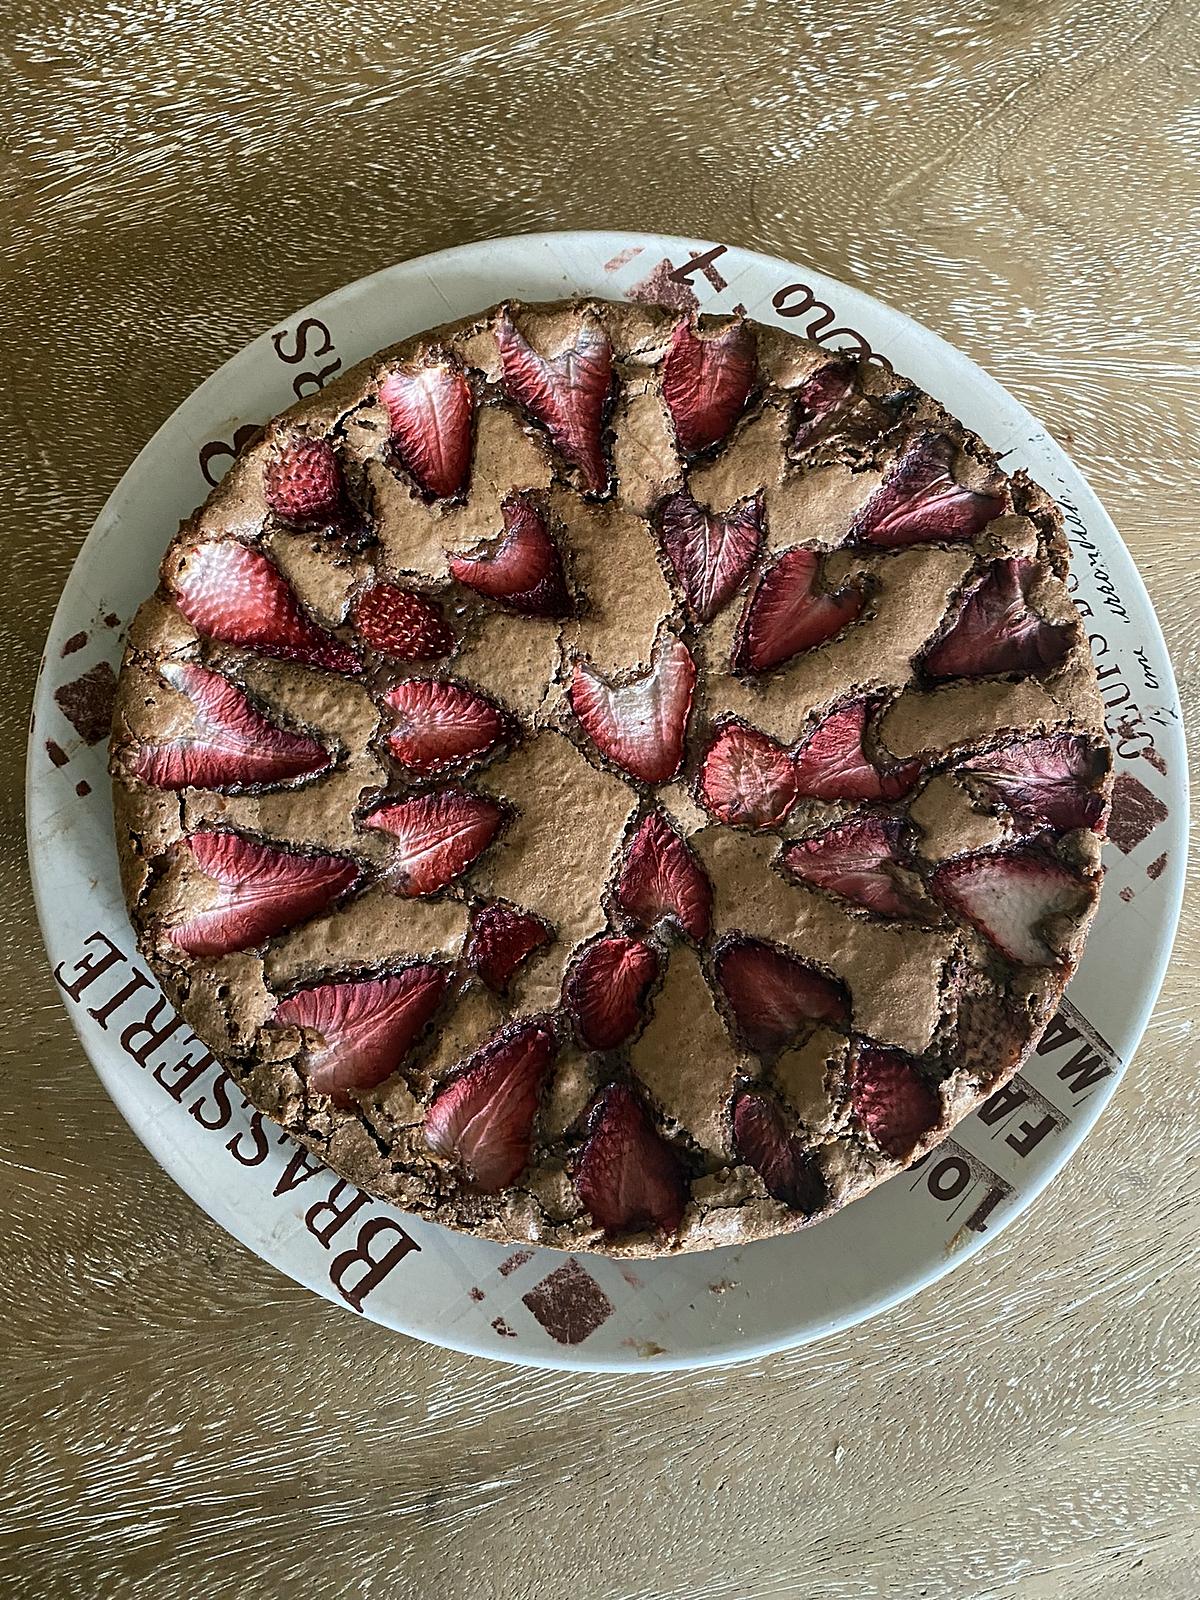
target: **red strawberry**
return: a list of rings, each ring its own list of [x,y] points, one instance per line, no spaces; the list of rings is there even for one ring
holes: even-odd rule
[[[463,491],[470,465],[473,398],[469,383],[460,369],[446,361],[409,368],[399,368],[386,375],[378,390],[389,416],[392,447],[423,493],[436,498],[451,498]]]
[[[1039,579],[1041,568],[1038,562],[1023,557],[994,561],[983,579],[966,600],[955,624],[923,658],[924,671],[934,679],[1014,673],[1039,674],[1057,669],[1070,650],[1074,629],[1067,623],[1051,623],[1031,608],[1027,598]]]
[[[707,878],[696,857],[659,811],[652,811],[643,819],[628,849],[616,887],[616,897],[619,907],[648,928],[655,928],[663,918],[673,918],[688,937],[698,941],[706,937],[710,929],[712,892]]]
[[[920,776],[920,763],[915,760],[896,764],[882,771],[866,757],[863,742],[870,703],[864,699],[845,706],[822,719],[804,742],[795,759],[796,788],[799,796],[826,801],[845,800],[895,800],[908,793]]]
[[[364,818],[364,825],[388,832],[398,841],[391,867],[393,892],[409,898],[435,893],[443,888],[472,864],[494,839],[505,814],[495,801],[459,790],[449,789],[413,796],[383,807]]]
[[[1098,827],[1104,815],[1105,797],[1092,786],[1102,778],[1107,762],[1082,735],[1063,733],[1043,737],[1015,741],[989,753],[966,760],[962,765],[972,782],[980,784],[989,797],[1001,801],[1025,829],[1048,827],[1064,831]]]
[[[445,656],[455,647],[454,635],[437,603],[412,591],[390,583],[377,583],[365,591],[357,600],[354,610],[355,627],[365,643],[378,653],[395,660],[406,662],[434,660]]]
[[[720,515],[698,505],[688,494],[680,493],[667,498],[659,510],[659,541],[682,587],[690,613],[697,621],[708,622],[730,601],[754,561],[761,537],[761,504],[756,498]]]
[[[302,1069],[313,1092],[330,1096],[338,1106],[352,1104],[352,1095],[376,1088],[395,1072],[439,1006],[448,984],[448,969],[435,963],[418,963],[392,975],[375,978],[321,983],[303,989],[277,1005],[270,1022],[308,1029],[319,1037],[307,1047]]]
[[[528,1164],[534,1120],[543,1083],[556,1053],[556,1040],[546,1023],[530,1020],[500,1032],[472,1056],[436,1093],[426,1113],[425,1134],[429,1148],[460,1166],[475,1188],[491,1194],[513,1183]]]
[[[553,939],[553,929],[539,917],[502,902],[494,902],[480,907],[473,913],[466,955],[468,963],[492,990],[502,994],[518,967],[535,951],[549,944]]]
[[[739,1156],[759,1173],[770,1196],[782,1204],[809,1215],[820,1209],[826,1198],[825,1181],[815,1160],[794,1134],[789,1132],[780,1106],[774,1098],[758,1091],[745,1091],[737,1097],[733,1110],[734,1139]]]
[[[450,571],[459,582],[522,615],[549,617],[565,616],[571,609],[559,551],[535,502],[526,495],[509,495],[501,505],[505,531],[499,542],[475,557],[451,556]]]
[[[807,448],[826,432],[835,413],[852,396],[856,370],[850,363],[835,360],[815,370],[796,389],[795,429],[791,447],[797,451]]]
[[[264,468],[264,486],[268,507],[283,521],[303,526],[337,521],[345,510],[343,479],[336,454],[328,440],[293,432],[278,441]]]
[[[220,538],[184,546],[169,582],[181,612],[201,634],[274,657],[343,673],[358,673],[362,666],[354,652],[308,618],[288,584],[267,556],[233,539]]]
[[[678,1230],[687,1200],[687,1180],[676,1152],[661,1138],[643,1101],[629,1086],[614,1082],[599,1093],[590,1115],[588,1137],[573,1174],[576,1192],[596,1222],[608,1232],[657,1230],[672,1234]]]
[[[578,329],[574,344],[548,360],[538,355],[516,328],[506,308],[496,326],[504,387],[546,429],[553,443],[567,462],[579,469],[585,490],[599,495],[606,489],[609,475],[602,444],[602,422],[612,383],[612,349],[606,332],[598,322],[586,318]]]
[[[1053,965],[1058,959],[1064,933],[1084,915],[1091,897],[1089,885],[1056,862],[1033,851],[980,852],[941,864],[930,882],[935,893],[952,910],[963,916],[1009,960],[1026,965]]]
[[[411,677],[398,682],[383,698],[396,717],[396,725],[388,736],[388,747],[392,755],[415,775],[428,776],[481,758],[508,734],[508,723],[501,711],[483,696],[457,682]]]
[[[702,335],[690,321],[681,322],[676,328],[663,363],[663,396],[674,425],[678,446],[687,456],[705,450],[725,437],[745,406],[756,377],[756,340],[753,330],[740,319],[709,335]]]
[[[907,1058],[898,1051],[865,1046],[859,1052],[852,1071],[851,1094],[853,1108],[876,1144],[897,1160],[906,1160],[920,1139],[936,1125],[941,1115],[940,1103],[937,1095]]]
[[[582,1043],[593,1050],[608,1050],[620,1045],[637,1027],[648,990],[658,974],[658,959],[652,948],[638,940],[615,935],[604,937],[589,946],[575,963],[564,982],[563,1001]]]
[[[139,744],[129,763],[135,776],[156,787],[175,790],[190,787],[226,790],[275,785],[327,770],[333,758],[319,741],[279,727],[256,710],[243,690],[219,673],[193,663],[168,662],[159,669],[163,678],[190,701],[194,714],[190,729],[168,741]]]
[[[796,801],[795,765],[785,749],[764,733],[737,723],[727,723],[720,728],[702,761],[698,785],[700,799],[708,811],[722,823],[758,829],[774,826],[782,822]]]
[[[899,865],[898,845],[902,829],[901,819],[894,817],[867,816],[851,818],[818,834],[787,846],[779,858],[792,875],[806,883],[838,895],[885,916],[903,917],[915,914],[920,910],[903,890],[889,867]]]
[[[681,639],[664,639],[657,647],[651,668],[618,686],[611,685],[581,661],[575,665],[569,692],[570,704],[585,733],[601,753],[632,776],[646,783],[663,783],[675,775],[681,764],[696,674],[691,654]]]
[[[972,539],[986,524],[1003,513],[1004,495],[975,491],[956,483],[951,475],[956,452],[953,442],[943,436],[928,434],[917,440],[893,467],[860,512],[851,531],[851,538],[878,546],[889,547],[933,541],[959,542]]]
[[[822,557],[813,551],[797,547],[785,552],[759,579],[743,611],[734,656],[735,669],[763,673],[836,636],[858,617],[865,600],[861,590],[850,586],[831,594],[818,588]]]
[[[716,976],[729,1001],[739,1028],[752,1050],[773,1051],[789,1045],[813,1023],[830,1023],[844,1027],[849,1021],[849,1010],[842,987],[797,957],[752,938],[740,937],[722,947],[715,963]]]
[[[184,842],[199,870],[221,887],[215,902],[180,925],[167,930],[167,937],[180,949],[193,956],[218,956],[252,947],[324,909],[357,882],[360,872],[355,862],[333,854],[304,854],[264,844],[237,833],[203,830],[193,834]]]

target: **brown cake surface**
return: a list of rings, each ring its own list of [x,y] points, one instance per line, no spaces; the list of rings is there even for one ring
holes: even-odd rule
[[[847,1203],[916,1158],[1021,1064],[1075,967],[1096,902],[1111,765],[1093,667],[1066,585],[1067,552],[1054,502],[882,361],[862,362],[739,318],[690,319],[660,308],[591,301],[498,308],[387,350],[273,422],[177,536],[131,629],[114,721],[112,769],[124,887],[143,953],[181,1013],[255,1103],[362,1188],[422,1216],[495,1238],[646,1255],[737,1242],[790,1229]]]

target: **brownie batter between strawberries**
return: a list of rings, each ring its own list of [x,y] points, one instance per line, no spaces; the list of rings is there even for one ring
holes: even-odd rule
[[[1018,1068],[1053,1013],[1096,908],[1111,769],[1094,671],[1067,584],[1067,548],[1054,502],[878,357],[865,361],[736,317],[694,319],[663,308],[583,301],[499,307],[388,349],[273,422],[175,538],[131,630],[114,719],[112,769],[125,894],[144,955],[182,1015],[254,1103],[363,1189],[429,1219],[497,1239],[648,1256],[769,1236],[825,1216],[915,1160]]]

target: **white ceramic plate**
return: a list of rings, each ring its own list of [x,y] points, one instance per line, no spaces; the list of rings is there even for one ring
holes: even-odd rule
[[[294,1280],[387,1326],[446,1347],[536,1365],[614,1370],[691,1367],[743,1359],[815,1339],[895,1304],[964,1261],[1036,1197],[1090,1130],[1136,1046],[1161,983],[1178,914],[1185,865],[1186,771],[1178,699],[1160,631],[1138,574],[1114,527],[1069,459],[1020,405],[955,349],[880,302],[804,268],[742,250],[663,236],[595,232],[528,236],[465,246],[392,267],[334,293],[253,342],[199,387],[140,452],[84,543],[55,614],[37,687],[28,761],[29,854],[44,940],[82,1044],[115,1103],[156,1160],[220,1224]],[[743,306],[752,317],[838,344],[869,342],[1060,500],[1072,541],[1077,598],[1088,620],[1117,751],[1117,790],[1103,901],[1070,993],[1027,1069],[915,1168],[816,1228],[754,1245],[629,1266],[595,1257],[500,1247],[404,1216],[339,1180],[246,1105],[139,966],[119,884],[103,746],[104,703],[127,621],[150,587],[167,541],[231,461],[239,429],[261,422],[383,345],[511,295],[532,300],[578,294],[697,302],[712,312]]]

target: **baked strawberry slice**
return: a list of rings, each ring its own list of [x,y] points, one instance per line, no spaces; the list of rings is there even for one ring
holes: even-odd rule
[[[1062,733],[1014,741],[988,753],[968,759],[961,765],[971,782],[980,786],[988,797],[1002,802],[1022,828],[1029,830],[1047,827],[1062,831],[1100,826],[1104,815],[1105,799],[1093,786],[1102,779],[1106,766],[1105,757],[1082,735]]]
[[[920,761],[897,762],[882,770],[867,757],[863,744],[871,702],[862,698],[825,716],[805,739],[795,759],[796,792],[801,797],[825,801],[896,800],[911,791],[921,772]]]
[[[1041,675],[1059,668],[1069,651],[1075,630],[1067,623],[1052,623],[1030,607],[1029,596],[1042,574],[1039,562],[1025,558],[1009,558],[993,562],[984,578],[967,598],[956,621],[942,639],[927,652],[923,659],[924,672],[931,678],[972,677],[1013,673]]]
[[[517,970],[534,952],[550,944],[554,937],[552,928],[540,917],[503,902],[497,901],[479,907],[472,915],[466,953],[467,963],[494,992],[503,993]]]
[[[386,738],[390,753],[413,774],[427,776],[463,766],[484,756],[509,734],[509,724],[503,713],[487,698],[464,685],[448,680],[409,678],[396,683],[383,698],[395,716],[395,725]]]
[[[546,429],[554,445],[567,462],[579,470],[585,491],[600,495],[607,487],[609,474],[602,443],[603,418],[612,385],[612,349],[607,333],[597,321],[585,317],[572,344],[548,360],[537,354],[522,336],[505,308],[495,327],[501,360],[503,384],[510,395]]]
[[[308,1041],[301,1068],[312,1092],[329,1096],[338,1106],[352,1105],[352,1095],[376,1088],[397,1070],[436,1011],[446,991],[449,976],[446,966],[428,962],[415,964],[393,974],[375,978],[320,983],[300,990],[278,1004],[270,1020],[274,1025],[302,1027],[315,1037]]]
[[[141,743],[130,757],[130,770],[143,781],[158,788],[174,790],[190,787],[230,791],[251,787],[274,786],[327,770],[333,762],[329,750],[316,739],[281,728],[256,710],[244,691],[223,675],[194,663],[168,661],[159,668],[162,678],[191,703],[194,718],[188,730],[166,741]]]
[[[899,1051],[874,1047],[864,1047],[859,1050],[851,1075],[851,1101],[854,1110],[877,1145],[897,1160],[907,1159],[919,1141],[936,1126],[942,1113],[938,1096],[907,1057]]]
[[[396,849],[389,869],[392,891],[408,899],[437,892],[461,874],[482,854],[496,836],[505,815],[500,805],[490,799],[454,788],[412,796],[380,808],[363,819],[364,826],[384,830],[396,839]]]
[[[743,610],[733,662],[735,670],[764,673],[835,637],[858,617],[866,598],[860,588],[849,586],[833,593],[820,589],[821,555],[809,549],[795,548],[787,551],[761,575]]]
[[[474,1188],[491,1194],[513,1184],[529,1162],[533,1125],[543,1084],[557,1052],[555,1036],[543,1020],[529,1020],[502,1030],[473,1055],[436,1093],[427,1110],[424,1133],[430,1149],[458,1166]]]
[[[670,1234],[678,1230],[687,1201],[687,1179],[678,1155],[657,1131],[647,1106],[630,1086],[614,1082],[602,1090],[594,1102],[589,1118],[588,1135],[573,1174],[575,1190],[597,1224],[608,1232],[659,1231]]]
[[[942,435],[926,434],[916,441],[894,465],[860,511],[850,532],[853,539],[880,547],[894,547],[934,541],[959,543],[974,538],[989,522],[1004,513],[1004,494],[975,491],[955,482],[952,473],[956,452],[953,442]]]
[[[354,862],[336,854],[307,854],[261,843],[237,833],[202,829],[183,842],[197,869],[218,886],[216,900],[185,922],[167,930],[168,939],[187,954],[199,957],[215,957],[250,948],[323,910],[358,882],[359,870]]]
[[[775,1051],[793,1042],[813,1024],[826,1023],[844,1027],[849,1021],[849,1009],[842,986],[793,955],[750,937],[737,936],[720,949],[714,969],[743,1037],[754,1051]]]
[[[680,451],[692,456],[723,440],[744,409],[755,381],[757,348],[754,331],[740,319],[709,335],[702,335],[690,320],[677,325],[664,360],[662,383],[663,397],[671,417]]]
[[[562,617],[572,610],[559,550],[534,499],[518,493],[507,497],[501,506],[505,531],[500,540],[477,556],[452,556],[449,563],[452,574],[462,584],[523,616]]]
[[[328,440],[293,431],[278,440],[264,467],[264,491],[269,508],[281,520],[296,526],[326,525],[340,520],[346,508],[342,474],[334,448]]]
[[[389,415],[391,447],[424,494],[434,498],[453,498],[462,492],[470,469],[473,404],[472,390],[462,370],[445,360],[394,370],[383,379],[378,393]]]
[[[370,648],[388,658],[403,662],[428,661],[442,658],[454,650],[455,638],[439,603],[391,582],[373,584],[358,597],[354,609],[354,625],[359,635]]]
[[[762,534],[762,505],[756,498],[719,515],[697,504],[688,494],[680,493],[669,497],[660,507],[658,524],[659,542],[680,583],[691,615],[700,622],[710,622],[734,595],[755,560]]]
[[[602,937],[588,947],[573,965],[563,984],[563,1002],[581,1042],[589,1049],[611,1050],[625,1041],[637,1027],[647,993],[658,974],[659,962],[654,950],[642,941],[617,935]]]
[[[1089,885],[1057,862],[1031,850],[976,853],[946,862],[932,875],[931,886],[940,900],[968,921],[1007,958],[1017,964],[1045,966],[1057,964],[1067,937],[1087,911],[1093,892]]]
[[[832,361],[814,371],[795,389],[795,424],[792,441],[793,451],[800,451],[812,444],[829,430],[833,417],[853,396],[855,369],[848,362]]]
[[[758,1172],[770,1196],[782,1204],[809,1216],[820,1209],[826,1198],[825,1183],[818,1164],[787,1125],[781,1108],[774,1097],[759,1091],[743,1091],[735,1101],[733,1111],[734,1141],[739,1157]]]
[[[200,634],[269,656],[342,673],[358,673],[362,666],[354,652],[306,616],[289,584],[267,556],[234,539],[220,538],[182,546],[167,580],[180,611]]]
[[[666,918],[675,921],[688,937],[697,941],[704,939],[710,930],[712,889],[698,859],[658,810],[646,814],[628,848],[616,886],[616,900],[621,909],[651,930]]]
[[[782,823],[797,799],[794,761],[785,749],[765,733],[735,722],[722,725],[702,759],[697,790],[702,804],[720,823],[761,830]]]
[[[901,864],[898,848],[903,823],[898,817],[866,816],[849,819],[818,834],[786,846],[779,859],[793,877],[824,891],[828,891],[886,917],[907,917],[920,914],[920,907],[904,890],[891,869]]]
[[[663,639],[656,648],[651,668],[616,685],[610,684],[583,661],[576,662],[568,694],[575,715],[597,751],[633,777],[647,783],[663,783],[674,776],[681,764],[696,675],[695,664],[685,643],[678,639]]]

